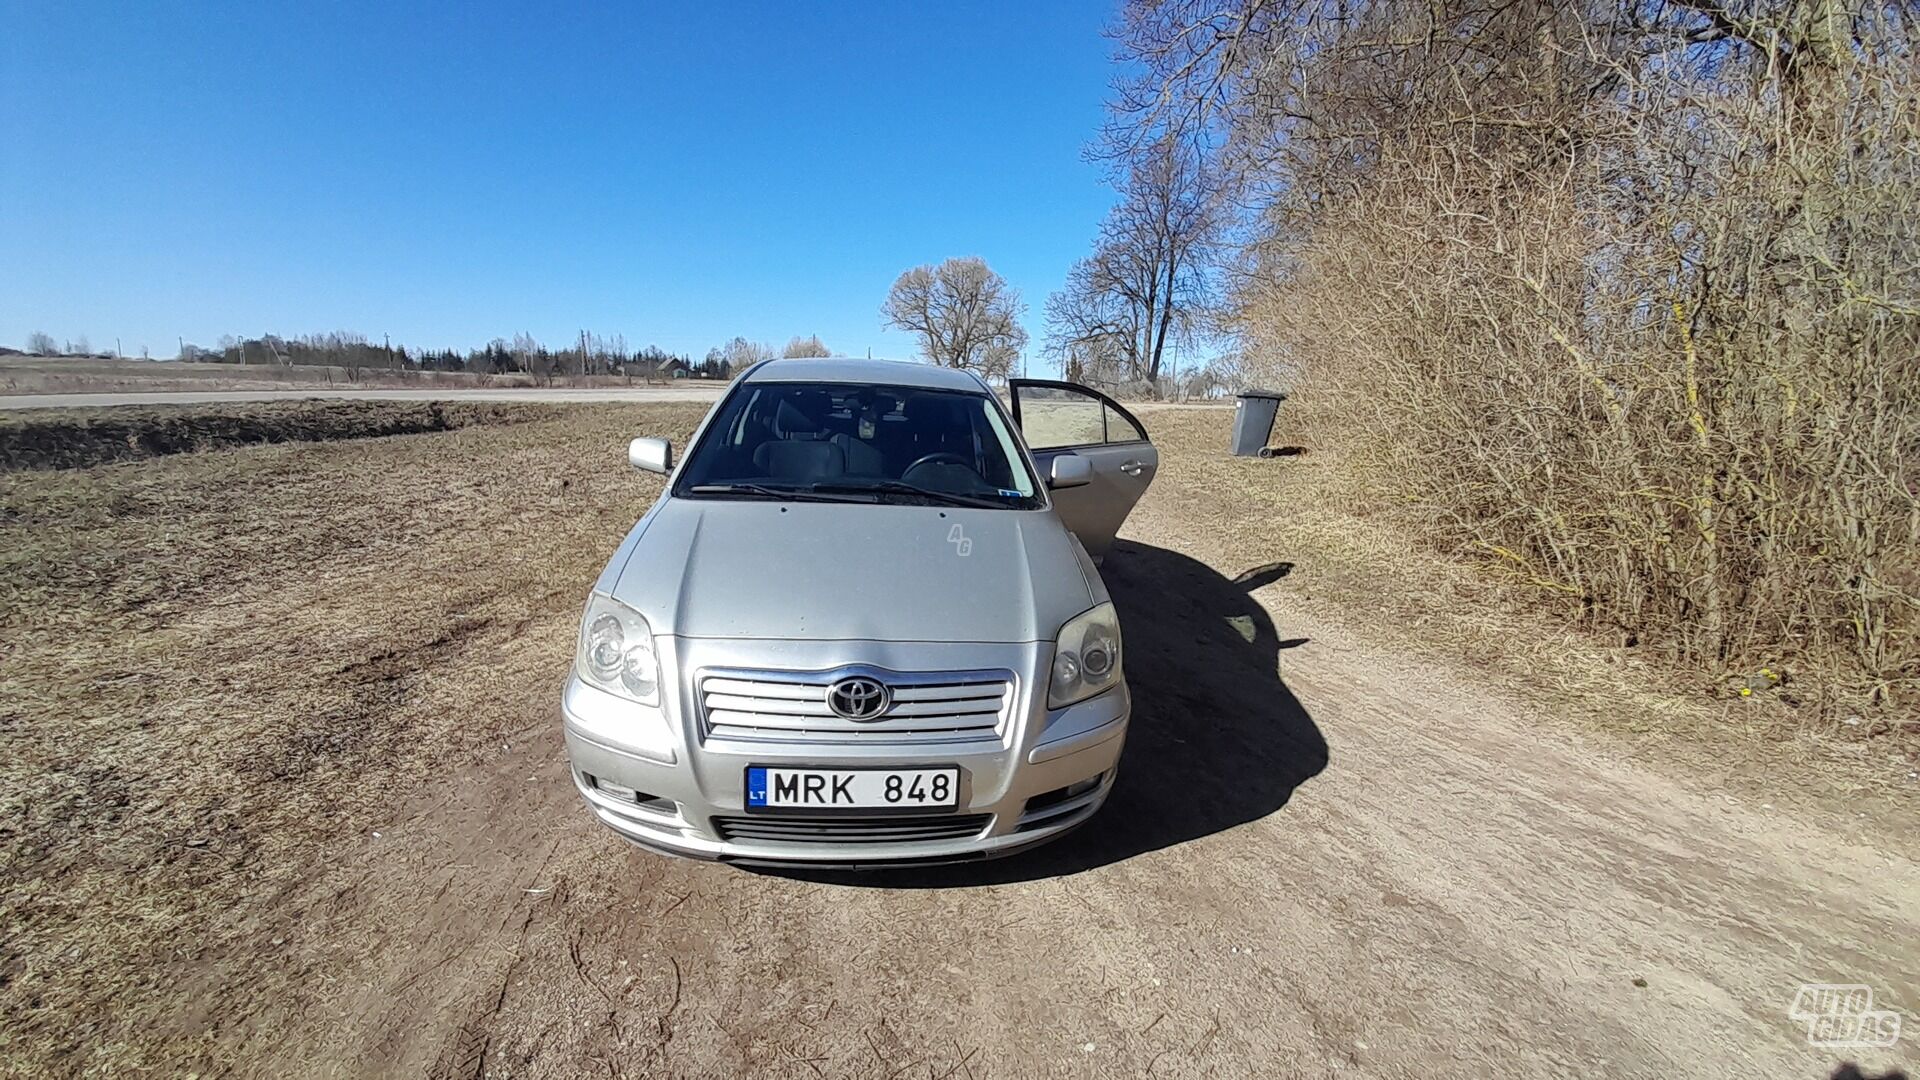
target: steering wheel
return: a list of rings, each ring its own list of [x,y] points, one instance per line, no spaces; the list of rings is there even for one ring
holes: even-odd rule
[[[933,464],[951,464],[972,470],[972,466],[967,458],[958,453],[950,452],[934,452],[923,456],[912,462],[902,473],[903,477],[922,465]]]

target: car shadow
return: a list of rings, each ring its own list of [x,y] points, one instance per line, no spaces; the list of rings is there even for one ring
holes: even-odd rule
[[[768,872],[826,883],[888,888],[929,888],[991,885],[1069,875],[1210,835],[1272,815],[1285,806],[1296,789],[1327,766],[1329,749],[1314,721],[1280,676],[1280,651],[1309,643],[1305,638],[1280,639],[1265,608],[1249,593],[1291,572],[1292,563],[1271,563],[1229,579],[1198,560],[1160,547],[1119,540],[1101,569],[1123,622],[1125,673],[1134,696],[1131,726],[1114,790],[1103,809],[1078,831],[1033,850],[998,860],[921,868],[830,872],[783,870]]]

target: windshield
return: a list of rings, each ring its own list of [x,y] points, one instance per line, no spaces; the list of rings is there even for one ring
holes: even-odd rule
[[[729,396],[681,466],[673,493],[683,497],[778,497],[787,491],[819,496],[846,495],[857,501],[943,502],[1020,509],[1040,507],[1034,480],[996,403],[986,394],[904,387],[822,383],[766,382],[737,387]]]

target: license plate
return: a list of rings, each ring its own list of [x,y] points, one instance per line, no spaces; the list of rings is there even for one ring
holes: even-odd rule
[[[959,768],[951,767],[904,769],[849,768],[832,769],[749,766],[745,773],[746,807],[750,810],[888,811],[897,809],[940,810],[958,808]]]

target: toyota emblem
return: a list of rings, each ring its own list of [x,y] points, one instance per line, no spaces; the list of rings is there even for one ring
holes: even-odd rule
[[[861,676],[845,678],[832,683],[827,690],[826,703],[835,715],[852,721],[865,722],[879,720],[891,705],[891,693],[886,685],[875,679]]]

